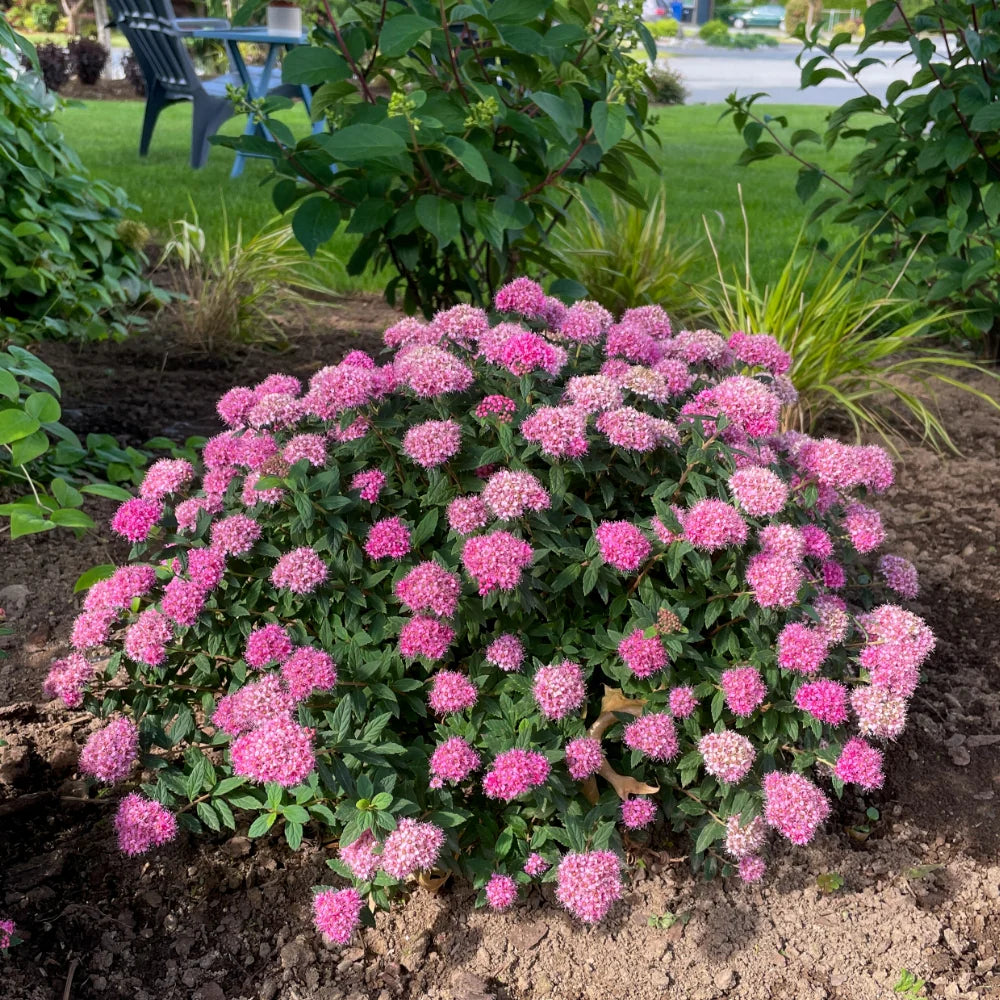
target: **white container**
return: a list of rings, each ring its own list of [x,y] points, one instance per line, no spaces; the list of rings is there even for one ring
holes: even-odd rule
[[[302,32],[302,12],[300,7],[273,6],[269,5],[267,9],[267,29],[269,33],[300,36]]]

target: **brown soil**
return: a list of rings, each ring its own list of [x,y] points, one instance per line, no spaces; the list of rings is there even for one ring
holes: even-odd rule
[[[904,967],[925,980],[928,995],[987,999],[1000,989],[1000,839],[996,806],[1000,782],[1000,593],[997,582],[1000,413],[955,391],[943,400],[963,456],[940,456],[922,447],[906,447],[898,485],[882,504],[895,550],[913,559],[924,573],[917,610],[927,617],[941,640],[914,703],[910,725],[889,756],[890,786],[876,799],[846,801],[823,835],[806,849],[775,850],[766,884],[753,890],[732,882],[698,883],[664,851],[639,850],[626,899],[598,929],[584,930],[555,905],[548,889],[533,892],[506,916],[476,911],[467,888],[450,884],[436,895],[422,889],[348,949],[327,948],[310,927],[309,886],[329,879],[322,845],[310,841],[295,855],[275,841],[250,841],[244,836],[179,839],[155,855],[129,860],[117,853],[109,825],[112,799],[89,799],[75,772],[77,748],[93,725],[90,717],[44,701],[39,686],[52,656],[63,652],[75,604],[71,586],[81,570],[124,553],[101,532],[75,544],[55,533],[13,543],[0,537],[1,597],[17,633],[4,642],[11,655],[0,667],[0,805],[0,914],[15,917],[27,941],[10,952],[0,980],[0,1000],[367,1000],[480,1000],[675,1000],[744,999],[869,1000],[890,997]],[[79,431],[111,431],[130,442],[213,431],[213,399],[231,385],[281,369],[305,375],[356,346],[369,346],[390,315],[376,299],[355,299],[309,323],[294,352],[278,357],[252,353],[214,364],[152,336],[80,353],[50,345],[42,352],[63,380],[67,419]],[[833,871],[844,877],[841,889],[824,895],[815,879]],[[879,820],[866,822],[864,809],[878,807]]]
[[[92,85],[84,85],[75,77],[59,87],[59,94],[62,98],[77,100],[112,100],[116,101],[129,100],[143,101],[146,99],[137,93],[128,80],[110,80],[102,78]]]

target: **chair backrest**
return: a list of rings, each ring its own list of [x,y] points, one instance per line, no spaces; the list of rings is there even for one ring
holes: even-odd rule
[[[172,98],[192,97],[202,86],[178,29],[174,23],[174,14],[170,0],[109,0],[113,18],[129,43],[146,79],[147,93],[159,88]]]

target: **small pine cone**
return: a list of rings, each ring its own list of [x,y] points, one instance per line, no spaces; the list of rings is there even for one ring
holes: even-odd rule
[[[682,624],[680,620],[673,612],[666,608],[661,608],[658,613],[656,626],[658,634],[663,635],[667,635],[678,632],[682,629]]]

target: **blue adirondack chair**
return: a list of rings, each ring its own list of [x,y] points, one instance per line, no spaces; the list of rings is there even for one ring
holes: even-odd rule
[[[146,83],[146,104],[139,148],[141,157],[147,154],[158,116],[164,107],[182,101],[190,101],[193,107],[190,163],[196,169],[205,165],[209,151],[209,139],[234,112],[226,93],[226,85],[241,86],[241,80],[233,72],[207,81],[198,77],[183,40],[187,32],[199,28],[228,27],[228,22],[220,19],[175,19],[170,0],[108,0],[114,22],[126,37],[138,62]],[[282,84],[279,71],[274,69],[268,93],[292,97],[300,96],[298,86]],[[260,68],[250,67],[251,75],[260,73]]]

